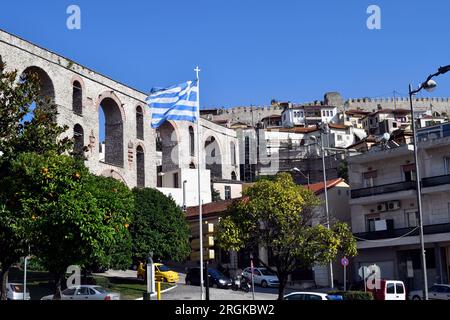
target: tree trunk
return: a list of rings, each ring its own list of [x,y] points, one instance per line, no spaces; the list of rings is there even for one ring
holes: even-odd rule
[[[10,266],[4,266],[1,271],[1,277],[2,281],[1,286],[1,298],[0,300],[7,300],[7,285],[8,277]]]
[[[53,299],[54,300],[61,300],[62,297],[61,290],[62,281],[64,276],[60,274],[59,274],[55,276],[55,293]]]
[[[286,287],[287,278],[287,274],[283,273],[279,273],[278,275],[279,281],[278,296],[278,300],[283,300],[284,296],[285,287]]]

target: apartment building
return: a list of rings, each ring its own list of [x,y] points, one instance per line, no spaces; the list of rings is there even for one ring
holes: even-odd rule
[[[380,266],[382,278],[387,278],[403,280],[410,289],[421,289],[423,282],[421,267],[416,186],[416,176],[413,150],[413,145],[405,144],[392,148],[373,147],[366,153],[350,157],[349,162],[349,177],[351,189],[350,205],[352,230],[358,240],[358,255],[354,260],[354,280],[359,280],[358,267],[376,264]],[[426,252],[428,283],[449,283],[450,273],[450,122],[421,129],[418,133],[419,169],[421,173],[423,217]]]
[[[321,123],[336,123],[339,121],[339,117],[338,110],[336,106],[323,105],[296,105],[298,106],[293,106],[284,110],[281,116],[282,118],[282,124],[284,127],[305,126],[314,126]]]

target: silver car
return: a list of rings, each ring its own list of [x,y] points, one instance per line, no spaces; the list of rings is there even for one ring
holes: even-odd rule
[[[62,291],[61,300],[120,300],[120,294],[118,293],[109,292],[101,286],[93,285],[82,285],[78,287],[72,287]],[[42,300],[53,300],[54,295],[48,295],[40,299]]]
[[[434,285],[430,287],[428,291],[428,295],[430,300],[450,300],[450,285],[448,284],[434,284]],[[422,290],[414,290],[409,293],[409,300],[420,300],[424,299]]]
[[[26,290],[25,299],[24,298],[24,289],[23,284],[15,283],[7,283],[7,299],[9,300],[30,300],[30,293],[28,289]]]

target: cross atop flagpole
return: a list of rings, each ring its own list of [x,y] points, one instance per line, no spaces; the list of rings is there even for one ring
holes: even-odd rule
[[[201,143],[200,122],[200,87],[199,72],[201,71],[198,66],[193,70],[196,72],[197,84],[198,91],[197,94],[197,155],[198,183],[199,219],[199,232],[200,240],[199,238],[200,246],[200,286],[201,300],[204,300],[204,283],[203,254],[203,227],[202,210],[201,189],[201,185],[200,181],[201,177],[201,158],[202,160],[200,141]]]

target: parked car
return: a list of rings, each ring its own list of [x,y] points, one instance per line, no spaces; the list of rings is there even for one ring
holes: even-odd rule
[[[402,281],[390,280],[380,280],[380,288],[371,289],[367,288],[367,290],[372,292],[375,300],[406,300],[406,292],[404,283]]]
[[[163,264],[159,263],[154,263],[155,273],[155,280],[159,282],[163,282],[176,283],[179,281],[179,275],[177,272],[173,271],[169,268]],[[140,279],[146,279],[146,269],[143,264],[138,265],[137,273],[137,277]]]
[[[120,300],[120,294],[118,293],[109,292],[101,286],[93,285],[82,285],[78,287],[67,288],[66,290],[62,291],[61,300]],[[42,300],[53,300],[54,295],[48,295],[40,299]]]
[[[430,300],[450,300],[450,285],[448,284],[435,284],[429,288],[428,291],[428,295]],[[422,290],[415,290],[410,292],[408,296],[409,300],[420,300],[424,299],[423,292]]]
[[[343,300],[342,296],[336,295],[329,295],[325,293],[307,292],[293,292],[295,293],[291,293],[284,296],[283,300],[300,300],[307,301],[326,300]]]
[[[275,273],[274,273],[266,268],[254,268],[253,271],[254,277],[253,275],[255,285],[259,285],[263,287],[263,288],[270,287],[275,287],[279,286],[279,280]],[[251,281],[251,268],[249,267],[245,269],[244,269],[242,273],[242,275],[250,281]]]
[[[8,300],[30,300],[30,292],[28,288],[27,288],[25,296],[25,299],[24,298],[24,288],[23,284],[15,283],[7,283],[7,298]]]
[[[221,272],[216,269],[212,268],[208,268],[209,282],[209,286],[215,288],[222,288],[226,289],[231,288],[232,284],[232,280],[221,273]],[[186,275],[186,280],[185,278],[186,285],[200,285],[200,268],[196,267],[190,269]],[[206,281],[206,272],[204,272],[204,281]]]

